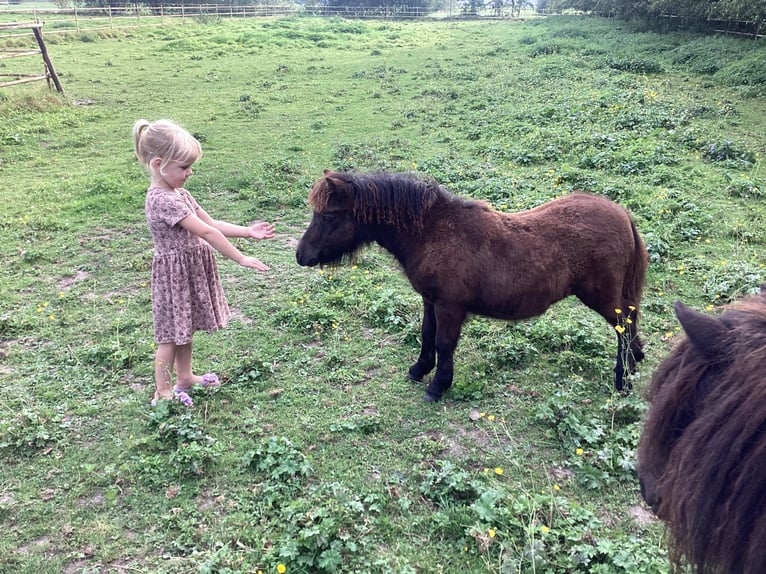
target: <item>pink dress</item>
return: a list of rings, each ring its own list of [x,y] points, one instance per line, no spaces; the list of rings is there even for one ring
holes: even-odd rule
[[[148,190],[145,203],[145,211],[155,250],[152,265],[152,303],[154,330],[154,339],[157,344],[170,343],[181,345],[191,343],[194,332],[198,330],[213,332],[226,325],[231,315],[221,284],[217,268],[214,249],[205,241],[183,228],[179,222],[201,207],[186,189],[171,190],[153,187]]]

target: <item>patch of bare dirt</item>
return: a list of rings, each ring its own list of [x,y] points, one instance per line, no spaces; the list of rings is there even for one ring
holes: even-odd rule
[[[18,548],[17,552],[23,555],[27,556],[31,554],[38,554],[42,553],[47,556],[55,555],[56,549],[51,538],[47,536],[43,536],[29,543]]]
[[[562,483],[570,481],[574,478],[574,472],[570,469],[562,467],[553,467],[548,470],[550,476],[555,482]]]
[[[81,507],[89,507],[100,506],[105,504],[106,500],[105,496],[100,492],[88,497],[81,497],[78,501],[78,505]]]
[[[644,526],[658,522],[657,518],[650,509],[643,505],[634,505],[628,508],[628,513],[639,525]]]
[[[76,283],[89,279],[92,275],[88,272],[79,270],[75,274],[62,278],[58,283],[58,289],[62,291],[66,291],[70,289]]]
[[[246,325],[250,325],[253,321],[248,317],[238,308],[234,307],[230,307],[231,314],[233,319],[238,321]]]

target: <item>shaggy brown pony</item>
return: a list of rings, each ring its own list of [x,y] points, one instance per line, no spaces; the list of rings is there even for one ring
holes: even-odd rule
[[[764,283],[761,292],[729,307],[717,318],[694,311],[677,302],[676,314],[687,335],[675,347],[654,374],[648,393],[650,407],[640,441],[638,460],[638,470],[642,494],[659,518],[667,522],[670,533],[674,571],[682,571],[685,563],[698,573],[761,574],[766,570],[766,377],[762,370],[766,365],[766,287]]]
[[[413,287],[423,297],[422,348],[417,362],[409,369],[409,378],[419,381],[436,366],[436,371],[423,399],[436,402],[453,382],[453,355],[465,318],[469,313],[510,320],[524,319],[541,314],[554,302],[573,294],[603,317],[618,330],[618,348],[615,372],[615,387],[621,391],[626,376],[644,356],[637,332],[639,308],[647,264],[647,252],[627,211],[605,198],[583,193],[573,194],[524,212],[507,214],[493,210],[487,203],[460,198],[441,188],[436,182],[404,174],[366,174],[326,172],[308,194],[314,217],[297,246],[296,261],[305,266],[337,263],[370,243],[378,243],[398,260]]]

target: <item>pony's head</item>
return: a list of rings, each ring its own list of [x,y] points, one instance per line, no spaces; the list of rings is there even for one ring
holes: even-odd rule
[[[759,293],[730,306],[716,318],[692,310],[679,302],[675,304],[676,314],[686,334],[654,373],[648,395],[650,407],[639,445],[638,471],[642,495],[658,516],[669,524],[675,566],[688,562],[700,572],[760,572],[766,561],[766,492],[762,487],[766,456],[766,377],[763,370],[766,363],[766,284]]]
[[[423,217],[428,208],[435,202],[441,190],[435,182],[422,180],[408,174],[372,174],[342,173],[325,170],[323,177],[316,182],[310,191],[308,201],[313,211],[311,223],[300,240],[296,252],[297,263],[304,266],[339,263],[346,257],[351,257],[363,246],[374,241],[373,228],[387,227],[397,230],[419,230],[423,224]]]
[[[313,210],[313,216],[309,226],[300,239],[296,252],[297,263],[303,266],[315,266],[319,264],[335,264],[341,262],[345,256],[351,256],[364,242],[359,232],[359,222],[354,215],[355,186],[350,175],[325,170],[323,177],[316,182],[310,191],[308,201]]]

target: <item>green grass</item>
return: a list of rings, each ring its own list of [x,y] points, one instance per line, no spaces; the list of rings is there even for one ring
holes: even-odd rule
[[[63,99],[34,84],[0,90],[0,167],[4,206],[0,215],[0,519],[0,573],[82,572],[210,573],[290,572],[665,572],[667,552],[662,530],[641,502],[635,472],[635,450],[645,406],[641,392],[678,331],[671,307],[675,298],[707,310],[755,290],[764,278],[765,51],[753,41],[633,32],[620,22],[552,17],[531,22],[406,23],[309,19],[224,21],[84,35],[67,33],[48,36],[49,51],[67,95]],[[627,398],[612,392],[614,336],[600,318],[575,301],[560,302],[540,319],[511,324],[476,318],[467,324],[456,357],[456,383],[436,406],[421,403],[422,389],[405,378],[418,349],[420,301],[385,252],[371,248],[352,266],[325,273],[296,266],[293,250],[310,217],[305,194],[324,169],[410,170],[433,176],[456,193],[488,200],[502,210],[522,210],[578,188],[601,193],[630,208],[652,254],[642,324],[648,355]],[[219,372],[225,383],[218,392],[197,394],[195,408],[150,408],[153,351],[149,281],[152,247],[142,208],[147,180],[133,157],[130,130],[135,119],[176,118],[201,139],[205,154],[187,185],[212,216],[242,223],[262,218],[278,225],[273,241],[237,244],[273,267],[261,276],[221,259],[221,275],[236,319],[220,333],[195,338],[195,369]]]

